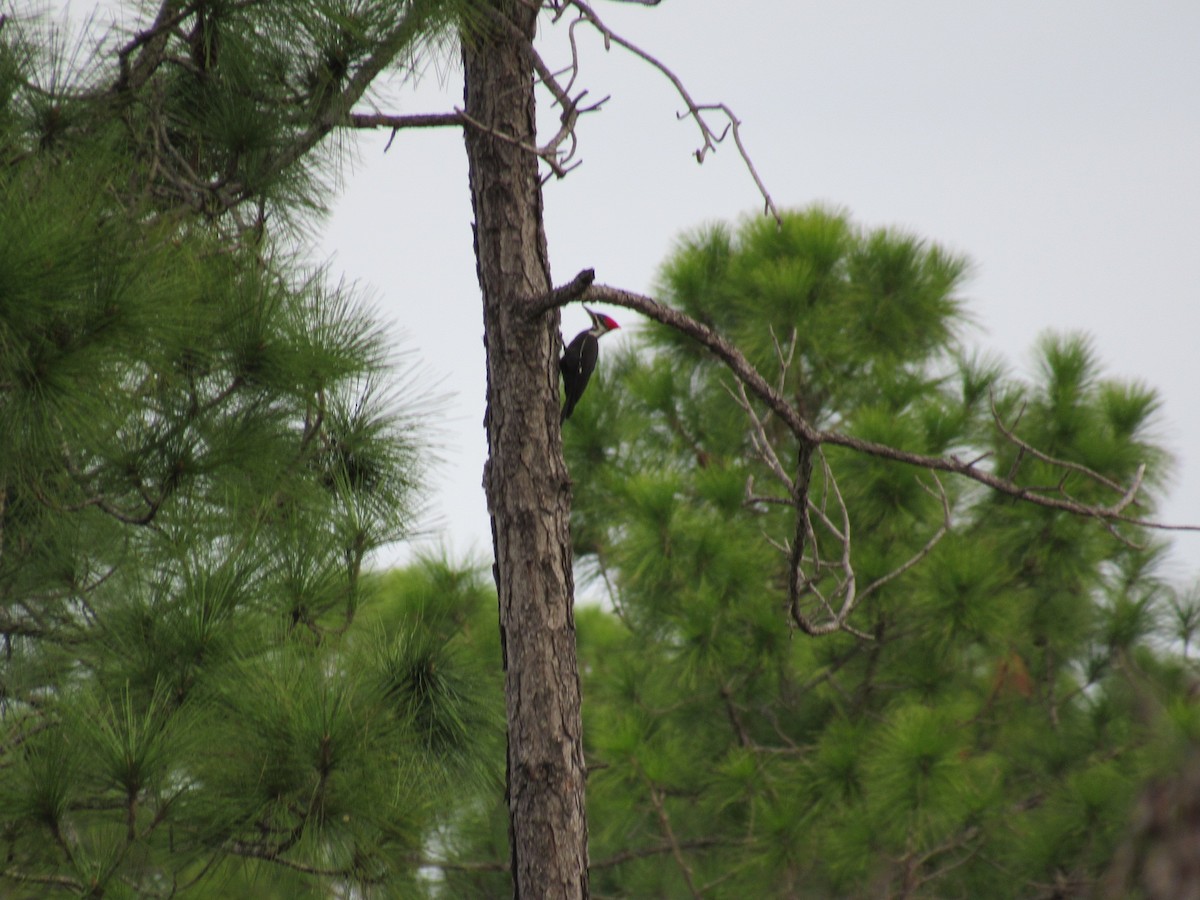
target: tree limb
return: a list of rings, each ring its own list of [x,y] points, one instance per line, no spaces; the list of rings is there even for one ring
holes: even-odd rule
[[[694,100],[681,79],[667,66],[655,57],[610,29],[600,18],[590,4],[584,0],[564,0],[563,8],[572,7],[603,37],[606,51],[615,43],[649,64],[669,80],[686,107],[686,111],[679,114],[679,118],[692,118],[701,134],[702,144],[694,153],[698,162],[703,163],[708,153],[716,150],[716,145],[721,143],[729,133],[733,134],[735,145],[763,198],[765,209],[778,223],[782,224],[782,218],[742,143],[739,132],[740,122],[726,104],[699,104]],[[704,114],[713,111],[721,112],[728,120],[726,127],[719,133],[710,125]]]
[[[554,308],[560,307],[579,299],[594,282],[595,274],[594,269],[583,269],[571,281],[554,288],[548,293],[540,297],[525,301],[529,304],[528,315],[533,318],[543,314]]]
[[[604,303],[631,309],[693,338],[720,359],[749,390],[778,415],[798,440],[816,445],[840,446],[866,455],[940,472],[956,474],[984,485],[1001,494],[1036,505],[1102,521],[1127,524],[1157,530],[1200,531],[1200,525],[1177,525],[1125,514],[1124,510],[1134,503],[1144,475],[1143,466],[1117,501],[1110,505],[1089,504],[1067,496],[1052,496],[977,466],[986,456],[964,461],[955,455],[937,456],[913,452],[835,431],[817,429],[772,387],[732,343],[708,326],[647,296],[605,285],[592,285],[580,298],[585,301]]]
[[[423,128],[457,126],[465,124],[463,116],[457,112],[439,113],[396,115],[377,113],[351,113],[347,120],[348,126],[356,128],[388,128],[394,131],[410,128]]]

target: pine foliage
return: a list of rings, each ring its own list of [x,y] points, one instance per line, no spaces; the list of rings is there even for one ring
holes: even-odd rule
[[[565,438],[575,491],[573,531],[577,553],[610,596],[613,611],[580,614],[594,892],[620,897],[1089,896],[1122,846],[1133,800],[1145,778],[1178,762],[1195,740],[1199,719],[1190,695],[1194,672],[1176,640],[1193,635],[1190,606],[1155,574],[1161,549],[1148,534],[1122,528],[1123,542],[1098,524],[945,481],[954,527],[923,561],[871,592],[850,620],[869,640],[843,633],[816,639],[789,630],[786,547],[795,526],[791,508],[757,498],[779,493],[721,365],[669,330],[651,326],[601,367],[602,388]],[[1125,483],[1147,462],[1147,483],[1161,485],[1167,457],[1155,440],[1156,394],[1146,386],[1108,380],[1086,339],[1049,335],[1037,345],[1029,381],[963,348],[965,259],[906,233],[858,228],[842,212],[818,208],[787,214],[781,229],[764,220],[686,235],[662,270],[663,298],[724,333],[817,424],[922,453],[989,454],[994,470],[1052,486],[1063,473],[1025,454],[997,430],[992,413],[1040,450]],[[825,452],[853,527],[852,559],[860,591],[913,557],[938,529],[944,512],[927,473],[830,447]],[[760,409],[766,433],[783,460],[796,458],[791,436]],[[820,463],[811,496],[831,516],[841,516]],[[1072,494],[1089,496],[1081,473],[1067,472]]]
[[[167,20],[141,23],[136,32],[65,38],[17,15],[0,21],[0,761],[0,892],[5,896],[325,896],[352,891],[409,897],[433,889],[417,870],[431,843],[476,789],[494,790],[498,699],[464,630],[478,625],[479,578],[468,572],[447,584],[433,561],[417,567],[406,586],[372,580],[366,567],[373,552],[415,530],[430,447],[411,367],[352,291],[300,263],[294,237],[323,202],[322,180],[337,171],[310,152],[381,69],[429,51],[459,8],[447,3],[212,3],[164,4]],[[424,619],[387,610],[416,609],[430,591],[461,616]]]

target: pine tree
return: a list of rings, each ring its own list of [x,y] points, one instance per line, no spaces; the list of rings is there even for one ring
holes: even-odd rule
[[[609,28],[587,0],[281,0],[269,3],[161,0],[131,32],[110,34],[95,46],[53,44],[19,21],[0,17],[0,127],[8,245],[3,340],[3,557],[11,582],[2,630],[10,642],[5,752],[33,760],[10,831],[21,842],[37,821],[50,841],[21,846],[8,879],[79,891],[175,889],[194,873],[164,868],[144,840],[186,813],[201,875],[228,853],[362,884],[396,875],[396,862],[427,848],[428,830],[385,801],[367,822],[347,811],[352,797],[383,796],[379,780],[361,793],[341,776],[390,743],[376,728],[358,732],[343,714],[374,709],[343,655],[362,601],[361,564],[372,547],[402,531],[413,506],[414,448],[381,403],[378,333],[342,308],[344,293],[300,272],[293,250],[328,196],[347,129],[449,126],[464,131],[488,367],[488,465],[483,477],[492,519],[507,719],[509,871],[520,896],[588,896],[584,758],[573,602],[571,491],[557,413],[558,307],[579,299],[628,305],[704,344],[732,368],[741,414],[697,423],[665,413],[674,435],[693,437],[699,424],[750,440],[788,496],[768,493],[751,500],[773,540],[793,555],[786,572],[789,621],[810,633],[853,632],[886,598],[884,575],[913,557],[911,525],[975,499],[961,484],[891,480],[889,459],[960,474],[1011,499],[992,501],[998,521],[1012,515],[1011,497],[1044,507],[1046,547],[1068,546],[1083,526],[1051,514],[1071,511],[1127,533],[1146,470],[1122,453],[1119,482],[1008,437],[993,453],[1013,456],[1017,482],[951,455],[918,459],[900,447],[949,447],[969,430],[952,402],[916,423],[895,415],[941,381],[923,367],[952,323],[953,305],[938,308],[939,287],[959,276],[955,259],[886,234],[846,255],[854,235],[831,220],[807,272],[788,271],[788,242],[795,239],[746,157],[735,116],[724,104],[697,104],[669,68]],[[730,134],[776,221],[757,237],[773,263],[740,276],[760,299],[797,312],[846,281],[853,287],[815,345],[785,315],[764,333],[732,293],[705,313],[729,338],[667,306],[594,282],[591,269],[552,290],[541,179],[570,171],[584,100],[575,35],[580,24],[669,77],[700,135],[699,160]],[[241,717],[257,731],[235,750],[260,763],[258,781],[198,780],[171,766],[110,770],[106,805],[80,799],[75,758],[53,740],[73,722],[121,721],[122,759],[165,760],[148,736],[193,698],[223,727]],[[462,110],[408,116],[364,110],[378,79],[415,73],[449,45],[461,52],[466,90]],[[1095,400],[1103,412],[1080,417],[1072,427],[1140,427],[1139,396],[1129,391]],[[853,530],[893,539],[840,564],[807,540],[819,530],[848,547]],[[733,483],[700,443],[690,448],[712,491],[733,511]],[[258,798],[257,806],[187,804],[172,798],[203,785]],[[557,73],[533,45],[540,23],[555,24],[571,62]],[[676,514],[674,493],[650,489],[651,544]],[[535,98],[542,88],[557,109],[559,131],[539,142]],[[1055,417],[1043,437],[1091,460],[1071,430]],[[694,352],[677,348],[694,390],[715,393]],[[669,821],[668,792],[643,770],[661,831]],[[1040,658],[1049,673],[1084,626],[1078,622]],[[780,396],[736,347],[740,344],[789,391]],[[253,687],[253,695],[207,683],[214,670]],[[894,296],[921,298],[912,320],[894,317]],[[1000,391],[996,420],[1012,423],[1021,407]],[[1055,473],[1059,496],[1030,480],[1042,463]],[[700,257],[716,273],[724,263],[720,235]],[[805,521],[808,500],[821,497],[822,513],[846,516]],[[306,716],[282,702],[293,679]],[[881,648],[897,623],[873,617]],[[854,475],[835,490],[826,463]],[[990,384],[985,371],[962,368],[972,386]],[[671,568],[637,575],[671,586]],[[580,517],[574,541],[584,548],[591,525]],[[800,277],[807,300],[779,290]],[[793,458],[770,460],[773,446],[790,446]],[[815,425],[854,423],[855,435]],[[967,411],[986,420],[978,392]],[[119,828],[98,813],[124,814]],[[1139,615],[1120,617],[1136,634]]]
[[[847,577],[832,530],[853,527],[850,562],[859,598],[846,630],[818,638],[796,632],[787,592],[794,519],[760,444],[764,434],[783,457],[788,435],[769,414],[755,430],[723,366],[672,330],[654,326],[603,369],[605,403],[583,407],[565,446],[577,487],[572,527],[577,551],[614,607],[580,616],[594,891],[605,896],[1088,896],[1118,850],[1140,782],[1182,758],[1200,723],[1188,697],[1191,679],[1160,618],[1171,592],[1154,572],[1162,547],[1138,529],[1109,530],[1063,511],[1032,506],[897,464],[830,446],[813,465],[813,535],[824,563],[805,562],[804,612],[814,621],[838,601]],[[1048,336],[1036,347],[1037,377],[1021,382],[992,359],[965,354],[961,338],[966,260],[901,231],[859,229],[841,212],[817,209],[785,215],[782,228],[755,221],[691,233],[663,267],[660,295],[735,341],[761,372],[817,424],[921,453],[993,456],[995,468],[1053,487],[1063,472],[1031,456],[996,428],[993,412],[1048,455],[1126,482],[1147,459],[1161,476],[1165,454],[1152,440],[1156,395],[1145,386],[1106,380],[1086,339]],[[1081,473],[1067,471],[1069,493],[1088,496]]]
[[[307,3],[165,5],[149,28],[88,60],[86,48],[8,21],[0,34],[0,633],[0,893],[18,898],[47,896],[298,895],[374,885],[409,896],[428,888],[417,871],[430,843],[480,785],[494,785],[498,700],[461,645],[465,621],[450,618],[454,603],[479,605],[478,585],[444,585],[438,616],[415,617],[420,585],[408,585],[406,616],[387,623],[363,568],[372,551],[410,533],[420,509],[425,458],[420,393],[383,332],[347,289],[303,265],[294,235],[321,199],[321,171],[306,157],[368,67],[425,37],[447,13],[431,3],[399,19],[376,7],[341,16]]]

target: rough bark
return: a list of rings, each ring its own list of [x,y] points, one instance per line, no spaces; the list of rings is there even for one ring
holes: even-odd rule
[[[474,213],[477,266],[483,301],[488,380],[486,426],[490,453],[483,480],[491,516],[505,673],[508,723],[508,795],[513,878],[516,897],[587,897],[587,832],[584,807],[585,774],[573,611],[573,576],[569,533],[570,481],[562,458],[557,385],[558,309],[536,313],[534,299],[546,296],[551,286],[536,158],[522,147],[535,144],[533,66],[522,35],[532,40],[536,13],[516,0],[495,5],[511,25],[497,20],[484,34],[464,37],[465,113],[474,124],[464,128]]]

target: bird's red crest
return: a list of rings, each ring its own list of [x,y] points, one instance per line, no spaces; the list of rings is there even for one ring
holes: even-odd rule
[[[598,312],[597,317],[603,324],[606,329],[611,331],[619,328],[620,327],[616,321],[610,317]]]

